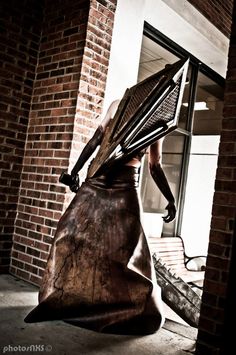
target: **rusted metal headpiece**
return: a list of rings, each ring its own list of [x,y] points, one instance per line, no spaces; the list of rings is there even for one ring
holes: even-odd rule
[[[171,65],[167,65],[164,69],[142,81],[132,87],[127,89],[119,105],[114,117],[109,124],[98,152],[91,164],[88,171],[88,177],[92,177],[109,168],[114,164],[123,161],[127,161],[133,156],[153,143],[160,138],[166,135],[178,127],[178,119],[188,67],[189,59],[182,59]]]

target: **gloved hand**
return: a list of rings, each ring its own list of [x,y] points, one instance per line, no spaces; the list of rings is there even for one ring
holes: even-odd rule
[[[71,191],[75,193],[77,193],[78,189],[79,191],[80,186],[79,175],[77,174],[75,175],[71,175],[71,182],[69,186]]]
[[[62,171],[61,177],[60,175],[59,181],[67,186],[69,186],[71,191],[76,193],[79,189],[79,175],[77,174],[71,175],[67,173],[63,172]]]
[[[169,212],[168,213],[166,216],[162,217],[165,223],[168,223],[174,220],[176,215],[176,210],[175,203],[173,202],[169,202],[165,209]]]

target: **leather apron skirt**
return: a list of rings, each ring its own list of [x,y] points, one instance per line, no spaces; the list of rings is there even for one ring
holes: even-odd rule
[[[59,221],[39,291],[38,299],[39,303],[24,319],[26,323],[54,320],[62,320],[77,326],[100,332],[122,334],[150,334],[156,332],[162,325],[164,320],[162,311],[161,290],[157,284],[152,260],[148,244],[140,220],[140,201],[138,191],[139,169],[124,165],[122,168],[105,175],[88,179],[83,183],[64,214]]]

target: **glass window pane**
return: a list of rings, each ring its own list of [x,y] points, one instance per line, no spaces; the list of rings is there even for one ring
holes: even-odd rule
[[[210,227],[214,188],[218,154],[219,136],[216,135],[212,136],[203,135],[201,136],[193,136],[191,148],[191,152],[189,162],[188,176],[186,186],[186,190],[181,237],[183,238],[185,246],[185,251],[188,256],[203,255],[207,255]]]
[[[211,213],[217,164],[219,140],[222,120],[223,100],[224,89],[199,71],[198,77],[196,98],[194,106],[194,110],[193,133],[189,160],[188,175],[186,185],[186,194],[185,196],[181,234],[185,244],[185,250],[188,256],[198,255],[207,255],[211,217]]]
[[[194,108],[194,114],[193,135],[219,135],[221,130],[222,115],[223,105],[223,98],[224,92],[223,88],[200,72],[198,76],[197,87],[197,93]]]
[[[164,139],[163,147],[162,166],[168,181],[171,189],[177,201],[178,200],[179,188],[181,172],[182,160],[183,154],[184,142],[185,137],[177,132],[173,132]],[[143,211],[146,213],[157,213],[162,215],[166,213],[165,208],[168,203],[155,184],[148,170],[148,152],[145,157],[142,176],[141,185],[141,198],[143,206]],[[175,221],[168,224],[163,224],[163,235],[173,235],[175,226]]]
[[[163,232],[164,235],[174,235],[175,222],[168,224],[163,224],[161,216],[166,213],[165,208],[168,202],[164,198],[155,184],[148,170],[148,154],[147,152],[142,169],[142,175],[140,187],[144,214],[144,225],[146,220],[149,228],[151,220],[155,226],[155,235]],[[175,198],[178,200],[181,167],[184,143],[184,136],[175,131],[174,131],[165,138],[163,148],[162,165]],[[144,35],[143,37],[140,60],[140,64],[138,77],[138,81],[143,80],[149,76],[163,69],[168,64],[172,64],[179,60],[179,58]],[[183,105],[180,110],[179,123],[179,127],[186,129],[187,123],[187,108]],[[188,83],[185,87],[183,98],[184,102],[189,100],[189,87]],[[190,78],[192,70],[190,66],[187,76]]]

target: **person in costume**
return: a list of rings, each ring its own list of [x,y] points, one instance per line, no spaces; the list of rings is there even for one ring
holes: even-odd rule
[[[141,205],[138,191],[139,177],[142,154],[138,154],[123,164],[119,164],[108,171],[93,177],[87,177],[78,189],[78,173],[100,144],[113,117],[119,104],[119,100],[115,100],[110,106],[104,118],[92,137],[83,150],[71,173],[70,189],[76,193],[72,201],[59,221],[39,291],[38,299],[39,303],[24,319],[28,323],[60,319],[77,326],[100,332],[108,333],[141,335],[152,334],[162,327],[164,320],[161,295],[161,290],[157,283],[152,259],[147,240],[140,221]],[[150,173],[156,184],[167,201],[167,214],[164,218],[164,222],[169,223],[175,218],[176,211],[174,198],[161,165],[162,145],[162,138],[149,146],[149,161]]]

